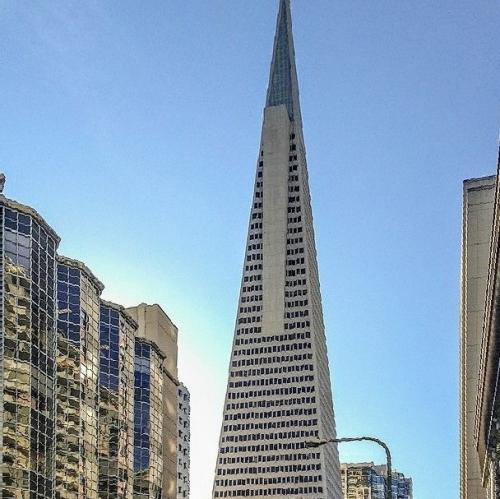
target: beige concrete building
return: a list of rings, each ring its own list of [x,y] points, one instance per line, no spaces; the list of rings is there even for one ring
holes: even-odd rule
[[[481,482],[479,459],[474,438],[475,409],[478,390],[478,379],[481,337],[484,317],[486,292],[495,191],[495,176],[466,180],[464,184],[461,280],[461,328],[460,351],[461,360],[460,385],[460,409],[461,499],[486,499],[486,494]]]
[[[178,329],[159,305],[141,304],[135,307],[128,308],[127,312],[134,318],[138,325],[136,336],[140,338],[144,338],[154,343],[165,356],[163,363],[163,476],[162,499],[177,499],[177,433],[178,377],[177,364],[178,348],[177,343]]]
[[[251,497],[318,499],[342,499],[339,457],[336,444],[313,449],[305,447],[307,441],[332,438],[336,435],[315,242],[305,147],[302,126],[292,29],[290,0],[281,0],[280,4],[261,140],[256,168],[256,174],[241,286],[212,498]]]

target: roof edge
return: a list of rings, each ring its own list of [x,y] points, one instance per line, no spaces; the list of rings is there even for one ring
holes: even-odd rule
[[[60,236],[56,232],[46,221],[40,214],[38,211],[33,208],[6,197],[2,194],[0,194],[0,205],[3,205],[10,209],[19,211],[36,219],[37,222],[44,227],[45,230],[53,237],[56,242],[57,247],[61,241]]]
[[[87,266],[87,265],[79,260],[68,257],[58,254],[57,254],[56,258],[57,262],[66,265],[78,268],[80,270],[86,274],[87,276],[101,293],[105,287],[104,285]]]
[[[138,328],[138,324],[137,323],[126,310],[127,309],[123,306],[115,303],[101,298],[100,303],[103,305],[113,309],[121,313],[127,321],[131,325],[136,329]]]

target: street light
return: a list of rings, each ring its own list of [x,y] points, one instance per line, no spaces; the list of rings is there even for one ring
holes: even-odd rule
[[[387,466],[387,482],[386,499],[392,499],[392,463],[391,454],[388,446],[381,440],[373,437],[368,437],[364,436],[362,437],[356,437],[338,438],[325,440],[311,441],[305,443],[306,448],[318,448],[327,444],[332,443],[357,442],[364,441],[368,441],[373,442],[377,444],[383,448],[386,454]]]

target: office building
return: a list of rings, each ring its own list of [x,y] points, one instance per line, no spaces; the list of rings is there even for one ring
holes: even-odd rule
[[[137,324],[136,338],[147,340],[156,346],[164,357],[162,366],[163,378],[163,413],[162,424],[163,443],[162,448],[163,452],[162,495],[163,499],[177,499],[177,420],[178,416],[177,411],[178,402],[177,397],[179,383],[177,369],[178,345],[177,347],[178,329],[168,316],[158,304],[148,305],[143,303],[135,307],[128,308],[127,311]]]
[[[2,290],[0,309],[0,403],[3,409],[0,413],[0,480],[1,498],[49,498],[54,496],[55,476],[55,423],[56,329],[56,251],[60,238],[36,211],[0,195],[0,270]]]
[[[189,496],[189,392],[177,379],[177,328],[159,306],[142,304],[127,311],[119,305],[102,300],[103,285],[83,262],[55,254],[60,240],[55,232],[34,209],[0,195],[0,273],[2,289],[0,304],[0,395],[0,491],[3,498],[117,499],[148,498],[177,499],[177,488],[179,431],[182,427],[182,497]],[[6,178],[0,174],[0,193]]]
[[[184,384],[180,383],[178,389],[178,408],[177,406],[178,418],[177,425],[178,431],[177,440],[178,444],[177,449],[177,499],[189,498],[190,494],[190,394],[187,388]]]
[[[340,499],[342,495],[339,458],[336,444],[314,449],[305,447],[308,440],[332,438],[336,435],[319,280],[306,160],[293,41],[290,0],[280,0],[279,10],[256,174],[242,279],[213,491],[213,498],[240,497],[253,497],[317,499]]]
[[[101,300],[100,311],[100,360],[99,383],[99,434],[98,445],[99,479],[99,497],[104,499],[119,498],[130,499],[133,495],[133,461],[134,439],[133,426],[134,404],[134,351],[136,323],[122,307],[116,304]]]
[[[393,499],[412,499],[413,495],[413,482],[411,478],[405,477],[405,475],[395,470],[392,470],[392,495]],[[387,488],[387,465],[375,465],[374,469],[378,476],[382,477]]]
[[[377,466],[372,463],[341,463],[342,488],[344,499],[386,499],[387,491],[387,468],[385,465]],[[404,476],[405,475],[393,470],[392,475],[392,499],[412,499],[413,495],[412,488],[412,479]]]
[[[99,321],[100,295],[104,286],[83,263],[61,256],[57,256],[57,304],[58,310],[57,327],[56,454],[56,489],[57,499],[83,498],[94,499],[98,498],[98,463],[97,450],[98,444],[99,380]]]
[[[165,356],[154,343],[143,338],[136,338],[135,342],[134,421],[134,499],[162,499],[163,475],[163,363]]]
[[[466,180],[464,184],[463,209],[463,223],[461,279],[460,390],[460,439],[461,499],[486,499],[486,494],[482,484],[479,460],[474,434],[476,403],[478,392],[478,377],[481,339],[483,326],[490,251],[490,245],[495,193],[495,176]]]

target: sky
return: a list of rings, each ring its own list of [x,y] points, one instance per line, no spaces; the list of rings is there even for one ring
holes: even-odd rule
[[[107,286],[103,296],[128,306],[141,302],[160,303],[180,328],[180,376],[192,393],[192,499],[210,498],[234,323],[278,0],[148,0],[90,0],[0,1],[0,170],[7,174],[6,195],[36,208],[62,237],[60,253],[83,260]],[[495,173],[500,114],[500,10],[496,0],[313,0],[293,0],[295,39],[326,327],[339,436],[376,435],[390,443],[395,467],[414,479],[415,499],[458,498],[458,335],[462,180]],[[369,446],[349,444],[341,447],[341,459],[383,462],[383,453]]]

